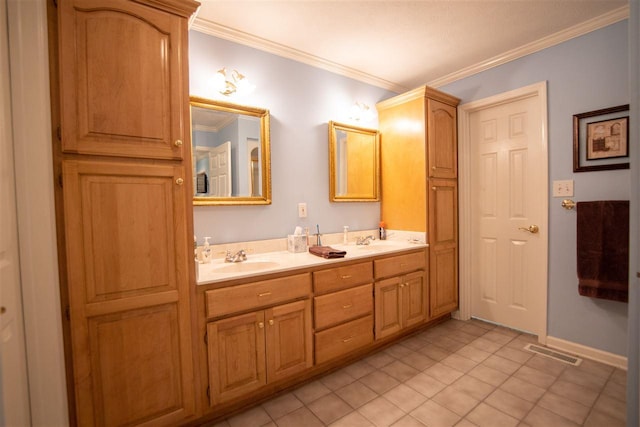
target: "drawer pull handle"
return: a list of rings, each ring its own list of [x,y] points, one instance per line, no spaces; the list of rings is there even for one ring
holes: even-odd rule
[[[409,264],[407,263],[400,263],[401,268],[402,267],[405,267]]]
[[[274,320],[272,319],[269,320],[269,325],[272,326],[274,325]]]
[[[258,297],[270,296],[271,294],[271,292],[266,292],[258,294]]]
[[[260,322],[259,321],[258,326],[260,329],[264,328],[264,322]]]
[[[341,279],[348,279],[352,277],[352,275],[343,275],[342,274]]]
[[[342,308],[345,309],[351,308],[354,305],[351,303],[345,305],[344,304]]]
[[[347,343],[353,340],[353,338],[355,337],[351,336],[350,337],[342,339],[343,344],[344,343]]]

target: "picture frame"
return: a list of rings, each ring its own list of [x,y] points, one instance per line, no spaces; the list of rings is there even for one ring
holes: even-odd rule
[[[622,169],[629,169],[629,104],[612,107],[573,115],[573,172],[583,172]]]

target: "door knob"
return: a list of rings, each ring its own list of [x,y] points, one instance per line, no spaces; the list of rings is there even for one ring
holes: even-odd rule
[[[539,227],[536,225],[530,225],[530,226],[526,228],[524,227],[520,227],[517,229],[527,231],[533,234],[535,234],[539,232]]]

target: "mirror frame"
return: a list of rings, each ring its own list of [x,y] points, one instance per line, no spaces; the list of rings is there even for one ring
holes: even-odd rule
[[[257,197],[245,196],[221,197],[205,196],[193,196],[193,205],[198,206],[225,205],[267,205],[271,204],[271,163],[270,140],[270,115],[269,110],[260,108],[240,105],[222,101],[203,98],[194,96],[190,96],[190,127],[191,137],[193,134],[193,121],[191,111],[191,107],[197,107],[238,114],[253,116],[259,118],[261,127],[260,136],[260,145],[262,152],[261,165],[262,182],[261,195]],[[195,164],[192,164],[192,180],[195,172]],[[191,158],[193,163],[193,153],[192,151]],[[193,142],[190,149],[193,150]]]
[[[353,126],[351,125],[330,121],[329,126],[329,190],[331,202],[375,202],[380,201],[380,138],[378,130]],[[373,167],[374,175],[374,183],[373,194],[355,195],[338,195],[336,189],[338,182],[338,167],[336,159],[337,147],[337,142],[336,131],[354,132],[360,134],[368,135],[374,137],[374,163]]]

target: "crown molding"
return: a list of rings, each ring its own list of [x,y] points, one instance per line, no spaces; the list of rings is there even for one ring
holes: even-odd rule
[[[206,20],[196,17],[190,29],[200,32],[247,46],[300,62],[341,75],[378,87],[398,93],[408,89],[401,85],[325,59],[271,41]]]
[[[437,88],[456,81],[534,53],[607,26],[629,18],[629,5],[626,5],[592,19],[522,46],[481,62],[434,80],[427,83],[428,86]]]
[[[196,17],[190,29],[203,33],[244,45],[300,62],[341,75],[378,87],[398,93],[408,91],[408,87],[375,76],[277,43],[200,18]],[[604,27],[629,18],[629,4],[551,35],[496,56],[489,59],[433,80],[426,84],[431,87],[437,88],[445,85],[553,46]]]

